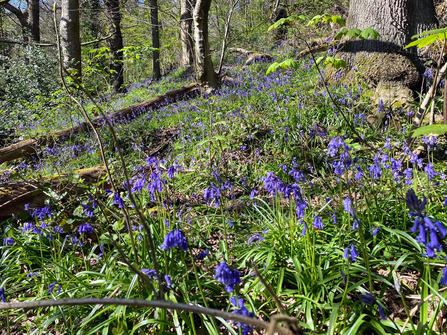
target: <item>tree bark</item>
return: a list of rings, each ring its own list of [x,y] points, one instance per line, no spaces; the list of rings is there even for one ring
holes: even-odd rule
[[[195,52],[196,64],[196,79],[201,88],[202,94],[204,93],[209,94],[216,90],[219,86],[218,74],[214,70],[209,46],[208,25],[208,16],[211,3],[211,0],[197,0],[196,3],[193,14],[194,30]]]
[[[61,46],[63,57],[63,64],[66,69],[72,69],[76,70],[76,74],[73,74],[77,80],[81,80],[81,53],[80,30],[80,21],[79,0],[62,0],[61,5],[62,12],[61,13],[60,31],[61,41]]]
[[[159,52],[160,46],[159,30],[158,9],[158,0],[151,0],[151,14],[152,36],[152,44],[153,48],[157,48],[159,51],[153,51],[153,77],[156,79],[161,79],[160,60]]]
[[[383,0],[379,1],[361,0],[350,1],[347,24],[348,29],[355,28],[362,30],[366,28],[373,28],[381,35],[377,40],[369,39],[363,40],[357,39],[346,43],[337,58],[343,55],[348,65],[347,70],[343,72],[345,80],[354,77],[352,67],[362,72],[363,79],[372,87],[376,87],[377,96],[388,103],[392,103],[393,97],[411,95],[409,88],[413,88],[420,84],[421,77],[420,73],[422,69],[421,50],[411,49],[402,49],[410,42],[413,35],[435,28],[438,23],[435,13],[434,0]],[[332,69],[328,72],[330,80],[334,80],[337,70]],[[385,93],[386,89],[391,93]]]
[[[192,12],[194,1],[192,0],[181,0],[181,14],[180,21],[182,49],[182,53],[180,65],[182,67],[190,67],[193,63],[193,50],[192,29],[192,25],[193,21],[192,16]]]
[[[123,73],[123,40],[121,30],[121,23],[120,4],[119,0],[106,0],[105,3],[110,20],[110,29],[116,32],[109,40],[110,49],[109,58],[109,66],[111,74],[112,94],[117,94],[121,92],[121,88],[123,84],[124,80]]]

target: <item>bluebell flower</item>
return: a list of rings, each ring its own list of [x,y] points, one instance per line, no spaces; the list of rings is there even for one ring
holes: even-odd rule
[[[172,284],[171,281],[171,276],[169,275],[165,275],[164,277],[167,284],[167,287],[170,288]]]
[[[322,230],[323,228],[322,218],[318,216],[317,215],[314,219],[313,223],[313,227],[318,230]]]
[[[184,252],[188,249],[188,244],[186,238],[183,233],[184,232],[180,229],[173,229],[166,235],[162,244],[160,245],[160,249],[169,250],[172,248],[177,247],[181,247]]]
[[[349,259],[349,255],[350,247],[348,247],[350,246],[346,247],[344,251],[343,258],[345,258],[347,260]]]
[[[305,221],[304,224],[301,234],[301,236],[305,236],[306,234],[307,228],[307,224]]]
[[[56,284],[56,282],[52,282],[54,283],[49,284],[47,287],[49,294],[53,294],[52,293]]]
[[[353,208],[351,199],[348,197],[346,197],[343,201],[344,208],[346,212],[352,216],[354,218],[356,218],[356,216],[354,208]]]
[[[238,297],[239,296],[231,296],[230,301],[236,309],[232,312],[235,314],[241,315],[247,317],[254,317],[254,313],[248,311],[244,304],[244,300],[243,299]],[[236,326],[242,329],[244,335],[248,334],[254,328],[246,324],[245,324],[238,322]]]
[[[4,288],[1,288],[0,286],[0,297],[3,303],[6,303],[6,298]]]
[[[352,243],[350,247],[351,251],[351,253],[350,251],[352,261],[354,262],[356,261],[359,254],[356,250],[354,245]]]
[[[229,226],[232,227],[233,227],[233,223],[229,218],[228,220]]]
[[[59,226],[55,226],[54,229],[55,232],[60,233],[60,234],[64,232],[63,227]]]
[[[138,178],[140,179],[136,179],[131,189],[131,193],[135,193],[136,192],[141,193],[146,183],[146,182],[145,178]]]
[[[198,260],[202,260],[209,254],[209,250],[207,249],[204,250],[204,251],[200,253],[197,257]]]
[[[366,294],[359,294],[358,296],[361,301],[366,304],[372,304],[376,303],[376,300],[374,296],[373,296],[368,292],[364,293]]]
[[[379,179],[382,174],[382,169],[379,163],[379,158],[378,154],[376,154],[373,159],[373,163],[368,169],[370,174],[373,178],[374,179]]]
[[[118,206],[120,209],[123,208],[124,204],[124,200],[121,197],[119,193],[120,192],[116,192],[115,194],[114,192],[114,198],[113,203],[114,205],[118,205]]]
[[[444,267],[443,270],[443,275],[439,283],[441,285],[446,286],[447,284],[447,267]]]
[[[419,243],[424,244],[427,250],[425,255],[432,258],[436,257],[436,252],[442,251],[444,247],[442,240],[447,234],[447,230],[441,222],[437,221],[433,222],[424,212],[426,204],[426,197],[420,202],[413,189],[409,189],[406,193],[406,204],[411,209],[410,216],[415,217],[414,226],[409,230],[415,234],[419,228],[419,235],[415,238]],[[430,238],[429,242],[427,238],[427,232]]]
[[[371,232],[373,236],[376,236],[380,228],[376,227],[375,227],[370,230],[368,231]]]
[[[92,227],[91,227],[90,223],[85,223],[87,224],[81,224],[78,229],[78,230],[81,235],[85,232],[89,234],[92,234],[94,232],[94,228]]]
[[[169,178],[172,179],[173,179],[176,171],[177,171],[177,167],[173,165],[171,166],[170,166],[167,172]]]
[[[381,319],[382,321],[386,321],[387,319],[382,306],[380,305],[378,305],[379,315],[380,313]]]
[[[81,204],[81,205],[83,208],[83,213],[88,217],[93,217],[95,215],[94,212],[93,208],[86,204]]]
[[[253,189],[250,194],[250,199],[251,199],[255,198],[258,194],[259,192],[255,189]]]
[[[240,284],[241,282],[239,271],[235,269],[231,269],[227,264],[226,262],[221,262],[219,266],[217,266],[216,271],[215,279],[216,279],[221,283],[225,285],[226,285],[225,290],[228,292],[233,292],[234,290],[234,286]]]
[[[155,279],[157,278],[156,271],[153,269],[141,269],[141,272],[146,275],[151,279]]]
[[[424,172],[426,172],[428,176],[429,180],[433,180],[434,178],[437,174],[434,170],[434,166],[433,163],[429,162],[424,168]]]
[[[214,207],[219,207],[221,193],[220,195],[220,189],[212,183],[210,184],[212,185],[205,189],[204,195],[204,199],[207,201],[215,200],[214,201]]]
[[[11,237],[7,237],[9,238],[4,238],[3,241],[3,245],[5,246],[10,245],[10,246],[14,245],[14,239]]]
[[[258,233],[254,233],[256,234],[248,238],[248,244],[252,244],[250,243],[257,241],[262,241],[266,240]]]

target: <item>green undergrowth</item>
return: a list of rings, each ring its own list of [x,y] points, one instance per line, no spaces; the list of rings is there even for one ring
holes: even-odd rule
[[[233,312],[268,320],[279,310],[274,296],[282,303],[285,313],[309,334],[389,334],[444,333],[443,326],[436,317],[446,302],[443,287],[447,282],[444,276],[445,256],[442,226],[446,225],[445,204],[445,137],[421,139],[428,147],[419,157],[411,156],[405,145],[405,130],[411,122],[410,116],[398,117],[401,127],[390,127],[390,118],[396,117],[396,112],[371,104],[361,83],[325,89],[310,59],[302,59],[297,70],[278,70],[266,75],[269,64],[257,63],[243,68],[244,59],[232,56],[232,61],[225,71],[234,81],[233,85],[225,83],[215,95],[180,101],[146,113],[134,120],[114,123],[131,178],[131,191],[137,199],[135,208],[129,198],[116,148],[106,127],[99,129],[117,189],[113,193],[106,177],[94,185],[81,180],[72,171],[101,164],[98,146],[92,133],[83,133],[55,146],[38,148],[38,155],[6,164],[3,184],[69,172],[74,174],[58,187],[47,183],[42,190],[49,195],[42,205],[31,207],[2,224],[2,257],[0,263],[0,285],[5,301],[27,301],[68,298],[103,297],[155,300],[162,287],[166,300]],[[237,325],[228,320],[163,309],[107,306],[61,306],[27,311],[2,311],[1,326],[21,333],[108,334],[236,334],[251,330],[247,325]],[[100,105],[107,111],[116,110],[190,83],[192,78],[180,70],[161,81],[145,85]],[[149,236],[136,210],[142,213],[155,245],[156,260],[151,255]],[[380,112],[385,115],[384,123],[371,125],[365,119]],[[154,290],[137,276],[130,263],[151,281]],[[403,302],[416,311],[408,323]],[[434,299],[415,307],[431,293]],[[155,272],[155,260],[160,268],[158,281]],[[292,51],[286,50],[279,57],[288,58]],[[53,124],[51,120],[43,120],[42,128]]]

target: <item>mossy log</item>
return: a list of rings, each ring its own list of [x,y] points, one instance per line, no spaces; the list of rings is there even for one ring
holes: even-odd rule
[[[262,53],[259,53],[241,48],[230,48],[229,51],[234,53],[239,53],[243,55],[248,57],[244,65],[244,67],[252,64],[259,61],[272,61],[273,57],[270,55]]]
[[[51,146],[68,138],[72,135],[88,130],[89,126],[86,121],[77,126],[53,132],[46,135],[42,135],[16,143],[12,145],[0,149],[0,164],[20,158],[24,157],[37,151],[37,148],[44,145]],[[195,82],[179,89],[174,90],[137,104],[115,111],[109,115],[110,119],[126,118],[131,119],[137,117],[151,109],[151,110],[158,109],[168,102],[189,99],[199,93],[199,88]],[[93,120],[93,124],[97,127],[105,125],[102,116]]]
[[[66,192],[71,195],[81,194],[86,191],[85,187],[80,186],[85,183],[93,184],[99,181],[106,175],[106,169],[102,166],[95,166],[95,167],[77,170],[66,174],[57,175],[50,178],[46,178],[38,182],[16,182],[6,185],[0,187],[0,222],[6,220],[12,216],[24,211],[25,204],[29,204],[30,208],[40,207],[44,206],[44,201],[50,196],[46,190],[50,189],[58,194],[62,194]],[[80,178],[73,178],[76,174]]]

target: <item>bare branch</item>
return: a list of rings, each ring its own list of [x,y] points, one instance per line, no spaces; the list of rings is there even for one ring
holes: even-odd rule
[[[219,317],[227,320],[231,320],[245,324],[265,329],[269,328],[270,323],[257,319],[251,318],[236,314],[197,306],[158,300],[153,301],[132,299],[113,299],[91,298],[83,298],[79,299],[68,299],[46,300],[27,302],[20,302],[0,303],[0,310],[21,309],[29,309],[59,306],[98,305],[96,304],[107,305],[119,305],[124,306],[147,307],[169,309],[207,315],[215,317]],[[281,327],[276,327],[276,332],[286,335],[294,335],[293,332],[288,329]]]

